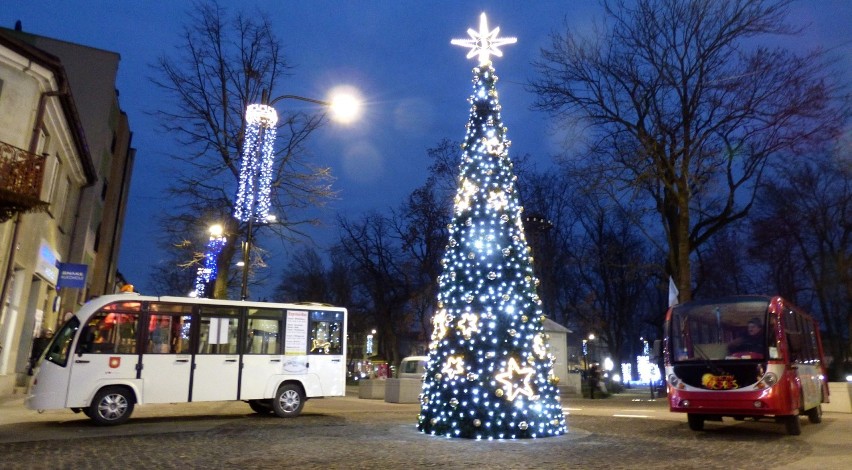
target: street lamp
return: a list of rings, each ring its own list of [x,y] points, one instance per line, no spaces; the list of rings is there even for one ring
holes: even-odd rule
[[[278,115],[273,105],[279,101],[289,99],[307,102],[327,107],[331,110],[333,119],[343,122],[352,122],[359,114],[358,100],[350,91],[348,95],[341,91],[336,92],[330,101],[320,100],[293,95],[283,95],[270,100],[266,90],[263,89],[261,103],[247,105],[246,113],[246,129],[243,150],[243,157],[234,215],[239,221],[247,223],[246,239],[243,245],[243,265],[241,289],[241,300],[246,300],[247,296],[248,275],[250,263],[249,258],[255,223],[269,223],[269,217],[272,169],[274,158],[274,143],[277,132]]]
[[[595,339],[595,335],[592,333],[590,333],[587,338],[583,340],[584,352],[587,356],[586,362],[588,367],[589,359],[594,362],[595,359],[594,354],[589,351],[592,346],[591,342]]]

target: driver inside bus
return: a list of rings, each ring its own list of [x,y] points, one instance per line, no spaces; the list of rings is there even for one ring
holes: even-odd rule
[[[746,333],[728,343],[728,351],[731,353],[753,353],[758,355],[762,355],[765,340],[760,319],[756,317],[748,321]]]

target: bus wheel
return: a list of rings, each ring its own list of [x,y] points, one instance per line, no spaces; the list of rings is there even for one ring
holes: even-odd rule
[[[816,424],[821,423],[822,418],[822,414],[821,405],[817,405],[817,406],[806,411],[806,413],[810,422]]]
[[[703,430],[704,424],[704,417],[701,415],[690,413],[688,413],[687,416],[690,429],[694,431],[699,431]]]
[[[801,435],[801,425],[800,420],[798,415],[792,415],[785,418],[785,424],[786,430],[788,435]]]
[[[272,412],[272,406],[269,400],[249,400],[248,403],[251,409],[255,412],[261,414],[268,414]]]
[[[133,397],[127,389],[123,387],[107,387],[99,391],[95,396],[86,414],[98,425],[116,425],[124,423],[130,416],[134,407]]]
[[[280,417],[294,417],[300,414],[304,405],[305,398],[301,390],[297,385],[289,384],[285,384],[279,388],[272,401],[272,408],[276,415]]]

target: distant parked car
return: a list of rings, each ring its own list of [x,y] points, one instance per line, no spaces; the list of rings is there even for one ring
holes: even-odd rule
[[[428,360],[428,356],[410,356],[403,359],[400,364],[398,375],[399,378],[409,378],[422,380],[425,372]]]

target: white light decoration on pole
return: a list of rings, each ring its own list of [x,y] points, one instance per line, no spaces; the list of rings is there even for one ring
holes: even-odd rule
[[[273,107],[265,104],[252,104],[247,107],[246,114],[246,129],[243,150],[243,158],[240,175],[240,181],[237,196],[235,212],[235,218],[243,222],[247,222],[251,219],[255,222],[264,222],[269,214],[272,171],[272,166],[274,159],[274,143],[277,132],[278,115]]]
[[[480,65],[474,68],[473,92],[470,98],[471,109],[461,156],[459,181],[439,283],[437,309],[433,317],[429,359],[424,377],[418,428],[423,433],[451,438],[494,439],[534,438],[560,435],[566,431],[564,414],[560,405],[553,368],[554,357],[543,327],[544,318],[523,224],[522,211],[508,150],[510,146],[502,121],[496,86],[497,78],[489,57],[502,55],[498,47],[516,42],[516,38],[498,38],[499,28],[490,31],[484,13],[480,19],[480,31],[469,30],[470,40],[452,40],[453,44],[471,48],[468,58],[477,57]]]
[[[263,91],[261,103],[248,105],[246,111],[246,128],[244,140],[239,186],[235,203],[234,218],[247,224],[245,241],[243,245],[241,300],[245,300],[247,296],[248,275],[250,268],[249,260],[255,223],[271,223],[276,219],[269,214],[271,203],[271,191],[274,157],[274,144],[277,132],[278,115],[273,105],[280,100],[289,99],[307,102],[320,105],[329,109],[333,120],[346,124],[355,120],[360,114],[360,102],[353,87],[338,87],[332,93],[333,101],[325,101],[293,95],[281,95],[269,101],[266,90]]]

